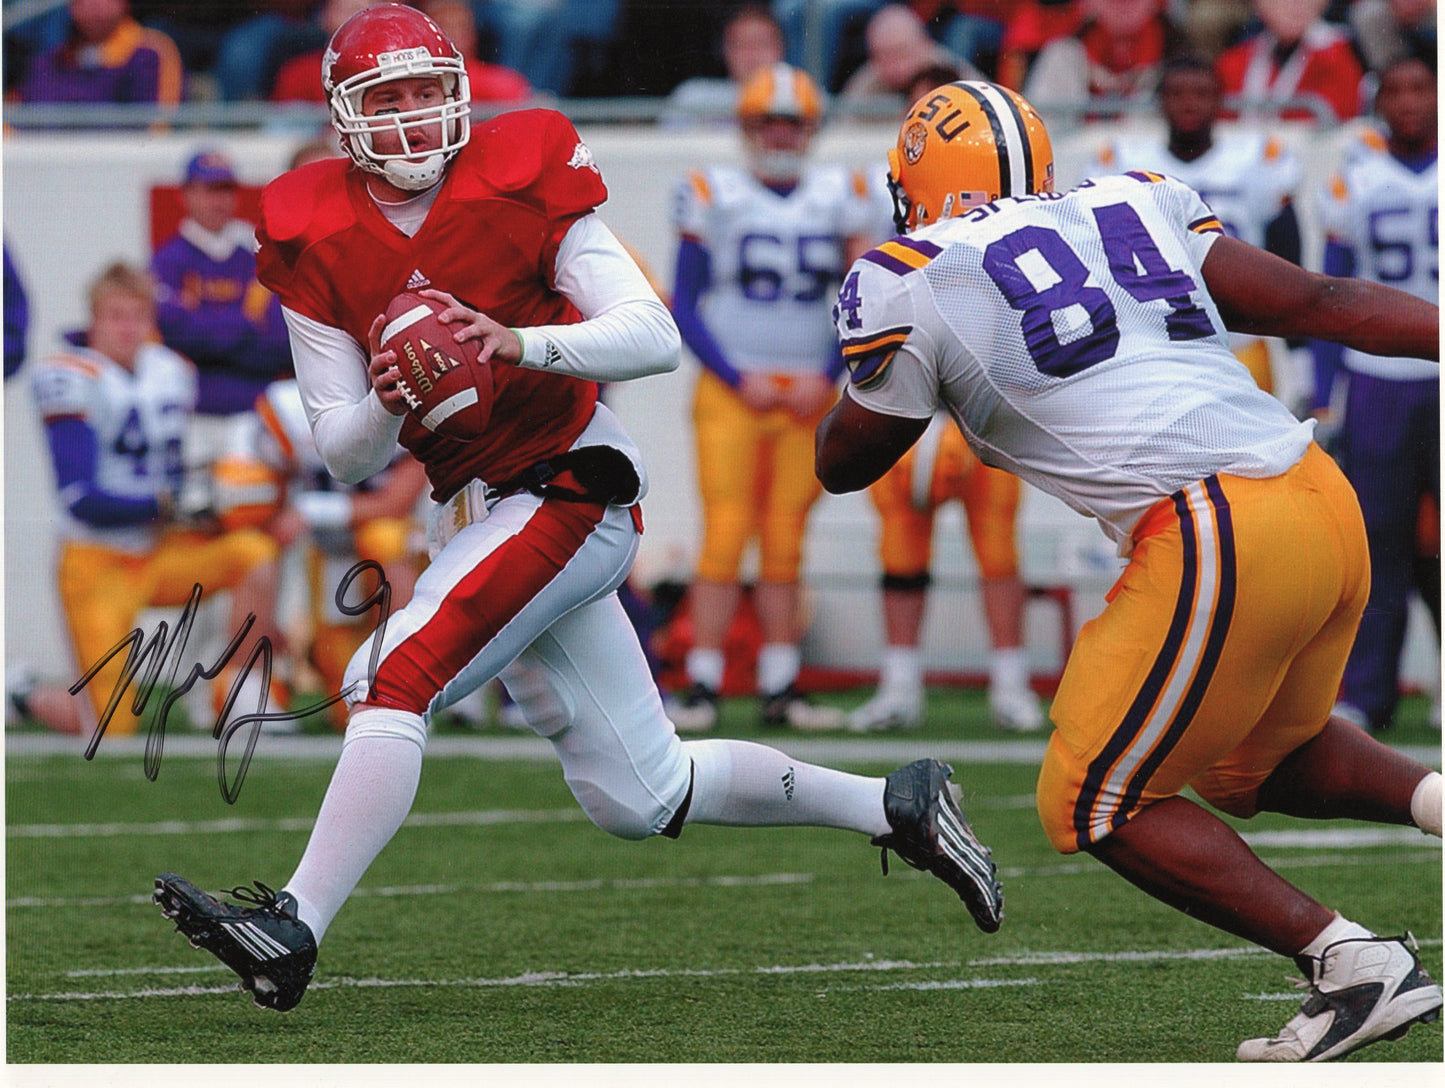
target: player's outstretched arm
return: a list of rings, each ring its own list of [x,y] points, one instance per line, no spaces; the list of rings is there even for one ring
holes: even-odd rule
[[[1370,354],[1439,359],[1439,306],[1388,286],[1357,279],[1328,276],[1310,272],[1235,238],[1223,237],[1212,246],[1202,266],[1205,282],[1227,327],[1235,331],[1284,337],[1309,337],[1334,341]]]
[[[928,425],[930,418],[917,419],[880,414],[864,407],[845,392],[838,402],[819,424],[815,437],[815,472],[826,490],[836,494],[861,490],[877,480],[916,442]]]

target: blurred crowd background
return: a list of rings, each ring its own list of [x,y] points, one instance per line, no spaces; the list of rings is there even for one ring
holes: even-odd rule
[[[1077,106],[1082,99],[1129,100],[1152,95],[1161,63],[1172,54],[1190,52],[1216,59],[1228,93],[1249,101],[1314,100],[1306,107],[1347,119],[1370,101],[1373,75],[1401,51],[1435,55],[1434,0],[909,0],[780,0],[746,5],[722,0],[416,0],[443,25],[477,66],[472,91],[478,101],[511,102],[539,95],[570,99],[663,98],[696,92],[695,80],[733,85],[778,55],[803,68],[833,97],[832,107],[887,111],[922,69],[932,66],[995,79],[1042,103]],[[371,0],[4,0],[4,81],[8,103],[322,101],[316,61],[332,29]],[[97,76],[97,70],[129,68],[124,78]]]

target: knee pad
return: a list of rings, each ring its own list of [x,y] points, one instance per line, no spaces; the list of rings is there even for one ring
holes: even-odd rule
[[[567,785],[590,820],[603,831],[625,840],[639,840],[661,834],[676,838],[680,831],[692,790],[692,766],[674,736],[666,758],[655,767],[637,767],[638,778],[591,776],[586,767],[568,768]]]

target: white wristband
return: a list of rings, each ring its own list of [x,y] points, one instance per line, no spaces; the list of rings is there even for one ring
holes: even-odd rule
[[[351,515],[351,499],[348,494],[331,491],[306,491],[296,497],[294,505],[308,527],[314,530],[340,530],[349,527]]]

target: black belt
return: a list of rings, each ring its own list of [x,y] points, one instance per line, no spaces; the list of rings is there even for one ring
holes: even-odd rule
[[[490,485],[501,497],[521,491],[562,501],[610,504],[629,506],[638,500],[641,483],[636,467],[623,451],[605,444],[580,447],[536,462],[508,480]],[[568,486],[568,477],[577,486]]]

